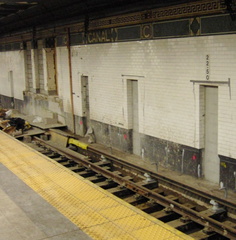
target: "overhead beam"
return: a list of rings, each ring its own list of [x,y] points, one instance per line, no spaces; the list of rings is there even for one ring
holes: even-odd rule
[[[28,8],[33,5],[29,4],[2,4],[1,6],[0,4],[0,9],[4,9],[9,10],[7,9],[12,10],[10,9],[15,10],[23,10]]]

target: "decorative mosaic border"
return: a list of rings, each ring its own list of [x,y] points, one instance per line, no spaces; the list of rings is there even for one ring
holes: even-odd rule
[[[73,33],[70,36],[70,45],[73,46],[87,44],[109,43],[114,42],[139,41],[144,40],[151,40],[167,38],[171,38],[188,37],[212,35],[223,34],[236,34],[236,21],[232,21],[229,14],[223,14],[225,15],[199,17],[177,20],[158,22],[149,23],[113,28],[93,30],[86,33],[85,32]],[[19,42],[4,44],[0,44],[0,52],[4,51],[25,50],[26,46],[25,41]],[[67,35],[60,35],[56,37],[56,46],[67,46],[68,39]],[[44,47],[49,48],[54,48],[54,38],[44,38]],[[34,41],[32,41],[31,47],[34,48]]]
[[[50,29],[38,30],[35,35],[35,39],[44,39],[46,47],[54,47],[54,42],[52,39],[56,38],[56,46],[67,46],[68,34],[70,31],[70,44],[74,45],[102,43],[114,42],[147,40],[163,38],[182,37],[201,36],[206,35],[236,33],[236,21],[232,21],[232,17],[228,12],[222,0],[204,0],[191,3],[172,6],[146,11],[100,19],[90,21],[88,28],[85,32],[84,23],[79,23],[72,25],[66,25]],[[22,42],[32,41],[32,36],[29,32],[22,35],[14,36],[0,40],[0,51],[22,50],[25,49]],[[11,45],[15,42],[21,42],[19,46]]]
[[[221,4],[221,0],[208,0],[204,1],[198,1],[191,3],[178,5],[151,10],[124,15],[95,20],[89,23],[89,29],[93,30],[97,29],[106,28],[110,28],[127,25],[138,24],[148,22],[153,22],[173,19],[180,18],[185,18],[195,16],[223,13],[226,9],[225,5]]]

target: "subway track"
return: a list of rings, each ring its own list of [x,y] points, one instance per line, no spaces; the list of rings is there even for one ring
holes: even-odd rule
[[[74,145],[69,145],[71,149],[59,146],[52,141],[43,140],[35,136],[32,141],[35,149],[74,172],[89,180],[95,184],[154,217],[192,237],[197,240],[210,239],[218,240],[229,239],[236,239],[236,220],[231,216],[235,214],[236,209],[236,205],[226,200],[214,197],[204,192],[192,188],[169,179],[151,171],[132,164],[120,159],[115,158],[112,154],[106,154],[90,146],[88,146],[84,149]]]

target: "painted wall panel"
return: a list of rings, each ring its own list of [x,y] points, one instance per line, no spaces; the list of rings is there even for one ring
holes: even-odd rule
[[[58,93],[59,97],[63,100],[63,105],[65,113],[66,112],[71,112],[71,107],[70,88],[70,78],[69,69],[68,52],[67,47],[59,47],[55,50],[57,51],[56,57],[57,55],[56,61],[57,65],[57,69],[58,89]]]
[[[0,86],[0,93],[3,95],[12,97],[12,93],[10,77],[10,73],[12,70],[13,86],[13,91],[14,97],[20,100],[23,100],[23,92],[25,89],[25,66],[24,51],[10,51],[8,52],[0,52],[0,63],[1,61],[0,68],[1,75]]]

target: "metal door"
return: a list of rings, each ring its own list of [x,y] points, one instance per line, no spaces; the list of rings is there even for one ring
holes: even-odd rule
[[[86,127],[88,128],[90,125],[90,112],[89,95],[89,88],[88,77],[86,76],[82,76],[81,80],[82,90],[82,101],[83,109],[83,113],[86,118]]]
[[[204,165],[204,175],[206,179],[210,181],[215,183],[219,183],[219,171],[220,171],[218,151],[218,88],[216,87],[205,87],[205,142]]]
[[[139,125],[139,112],[138,95],[138,82],[137,80],[133,80],[131,81],[132,101],[132,113],[133,131],[133,138],[132,136],[133,144],[133,153],[137,155],[140,155],[140,142]]]

